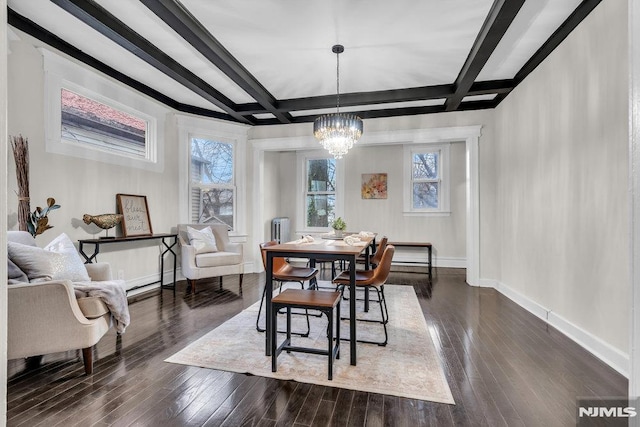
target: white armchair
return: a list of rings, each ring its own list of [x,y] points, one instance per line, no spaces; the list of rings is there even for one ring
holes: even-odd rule
[[[239,274],[239,287],[242,292],[242,285],[244,269],[243,248],[242,244],[230,242],[227,225],[223,224],[178,224],[178,236],[181,249],[181,262],[182,274],[188,281],[187,293],[195,291],[196,281],[200,279],[219,277],[221,289],[223,275]],[[215,238],[218,251],[209,253],[196,253],[196,248],[191,244],[187,231],[187,226],[199,230],[210,227]]]
[[[93,365],[92,348],[110,328],[112,323],[110,310],[100,298],[94,297],[76,298],[74,288],[69,280],[52,280],[33,283],[21,283],[8,286],[7,343],[7,359],[14,359],[67,351],[82,349],[85,372],[88,375],[92,373]],[[111,270],[107,263],[86,264],[87,271],[92,280],[102,281],[111,279]],[[29,233],[21,231],[9,231],[7,235],[8,241],[35,246],[35,242]]]

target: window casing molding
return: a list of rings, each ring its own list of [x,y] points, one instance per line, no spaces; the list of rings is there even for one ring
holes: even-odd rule
[[[45,49],[40,49],[43,56],[45,105],[45,136],[47,152],[156,172],[162,172],[164,168],[164,134],[165,120],[168,110],[136,93],[94,72],[65,59]],[[61,135],[61,89],[66,89],[144,120],[147,124],[145,158],[109,151],[64,139]]]
[[[322,159],[327,159],[333,157],[325,150],[296,151],[296,175],[298,178],[296,181],[296,228],[295,232],[304,233],[324,233],[330,230],[330,227],[310,227],[306,225],[306,203],[307,163],[309,160]],[[335,202],[335,217],[343,216],[345,187],[344,178],[344,160],[336,160],[336,179]]]
[[[403,216],[450,216],[450,143],[443,144],[404,144],[403,163]],[[439,171],[437,181],[439,185],[438,204],[438,208],[428,208],[418,209],[413,207],[413,190],[412,163],[413,155],[422,153],[439,153]]]
[[[232,228],[233,232],[237,230],[237,187],[236,183],[237,177],[237,163],[236,156],[238,145],[236,140],[224,138],[216,137],[209,135],[190,133],[188,139],[190,148],[193,139],[202,139],[230,145],[232,150],[233,176],[230,183],[226,184],[218,183],[205,183],[194,180],[194,174],[191,168],[193,164],[191,160],[191,149],[189,155],[188,170],[189,178],[189,195],[195,189],[201,190],[199,192],[217,189],[220,190],[229,190],[233,191],[232,210],[233,223]],[[189,207],[189,211],[193,216],[193,198],[189,196],[188,201]],[[192,215],[190,222],[194,221]]]
[[[247,235],[246,217],[247,205],[246,199],[247,175],[246,162],[246,151],[248,126],[211,119],[207,119],[175,113],[175,119],[177,124],[179,147],[179,175],[180,223],[191,223],[191,169],[191,137],[198,137],[233,144],[234,152],[234,185],[235,189],[234,208],[234,230],[229,234],[233,236]]]

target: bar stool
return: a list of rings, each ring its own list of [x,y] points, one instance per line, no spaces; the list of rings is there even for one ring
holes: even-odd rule
[[[340,307],[341,293],[336,291],[327,291],[296,289],[287,289],[272,298],[271,339],[272,372],[277,372],[277,357],[283,350],[288,353],[292,351],[328,356],[328,380],[332,380],[333,372],[333,363],[335,359],[339,359],[340,343]],[[291,308],[318,310],[326,315],[328,319],[327,335],[328,339],[328,345],[326,350],[314,348],[295,346],[291,343]],[[280,308],[286,309],[286,339],[277,347],[277,315]],[[334,311],[335,315],[335,345],[334,342]]]

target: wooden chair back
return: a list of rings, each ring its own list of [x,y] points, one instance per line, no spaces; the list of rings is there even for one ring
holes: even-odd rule
[[[388,239],[385,235],[380,241],[376,249],[375,253],[370,260],[370,264],[376,265],[380,264],[382,257],[382,256],[387,245]]]
[[[285,259],[286,258],[280,257],[273,257],[273,271],[274,275],[287,266],[288,264]],[[266,271],[266,251],[265,249],[271,246],[274,246],[278,244],[278,242],[274,240],[262,243],[260,245],[261,254],[264,267]]]

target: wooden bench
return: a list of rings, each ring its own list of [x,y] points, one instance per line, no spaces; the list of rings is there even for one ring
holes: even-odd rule
[[[427,258],[426,262],[416,261],[409,261],[405,263],[413,264],[425,264],[428,268],[428,273],[429,281],[432,282],[432,244],[428,242],[412,242],[392,241],[388,241],[387,244],[395,246],[396,248],[400,247],[415,248],[427,248]],[[404,263],[406,261],[401,261]]]
[[[287,352],[294,351],[328,356],[328,380],[332,380],[334,360],[339,358],[340,344],[340,307],[341,293],[336,291],[325,291],[302,289],[287,289],[276,296],[272,298],[271,341],[272,372],[277,372],[277,357],[283,350]],[[315,348],[292,346],[291,341],[291,308],[318,310],[327,315],[328,321],[328,346],[326,351]],[[277,347],[277,315],[280,308],[286,308],[286,338],[281,345]],[[334,342],[334,311],[335,315],[335,346]]]

